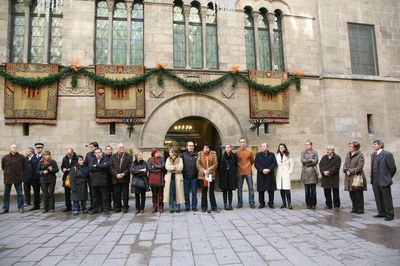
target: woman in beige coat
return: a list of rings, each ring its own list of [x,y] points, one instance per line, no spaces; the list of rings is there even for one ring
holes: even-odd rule
[[[291,191],[290,193],[291,185],[291,176],[294,172],[294,163],[293,159],[288,150],[286,144],[280,143],[278,149],[275,155],[277,163],[276,174],[276,181],[277,187],[280,191],[281,196],[282,200],[282,204],[281,208],[286,208],[286,205],[290,209],[292,209],[291,200]],[[285,204],[287,199],[287,205]]]
[[[178,155],[178,150],[176,147],[172,147],[169,151],[169,156],[166,161],[165,166],[167,173],[165,176],[164,199],[164,203],[169,203],[170,213],[173,213],[175,210],[178,214],[180,211],[180,204],[185,203],[184,196],[184,190],[182,170],[183,170],[183,160]]]

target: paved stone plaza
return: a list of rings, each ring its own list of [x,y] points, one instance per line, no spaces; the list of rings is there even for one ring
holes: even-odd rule
[[[348,193],[341,190],[342,208],[336,212],[323,210],[324,200],[322,188],[318,188],[318,205],[316,211],[305,209],[303,189],[292,190],[294,210],[279,209],[281,203],[279,193],[275,193],[277,209],[250,209],[247,204],[241,209],[209,214],[200,212],[151,214],[150,204],[151,199],[147,198],[146,214],[135,215],[133,210],[134,198],[130,202],[131,208],[129,213],[91,216],[87,215],[74,216],[70,213],[62,213],[63,203],[58,201],[55,214],[42,214],[38,211],[21,213],[17,212],[15,200],[12,204],[11,213],[0,216],[0,265],[114,265],[241,265],[400,265],[400,183],[396,183],[393,188],[395,211],[395,220],[389,222],[371,217],[377,213],[371,188],[365,194],[365,214],[350,214],[350,202]],[[222,207],[222,193],[217,193],[218,205]]]

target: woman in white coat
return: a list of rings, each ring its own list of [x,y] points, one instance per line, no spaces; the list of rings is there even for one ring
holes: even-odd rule
[[[178,155],[179,150],[175,147],[171,147],[169,151],[169,155],[170,155],[167,159],[165,164],[165,168],[167,172],[165,176],[164,199],[164,203],[169,203],[170,213],[176,212],[179,213],[180,211],[180,204],[185,203],[184,196],[184,189],[182,172],[183,168],[183,161]]]
[[[291,176],[293,173],[294,165],[294,161],[287,148],[286,144],[280,143],[278,149],[275,156],[276,156],[277,165],[276,172],[276,179],[277,187],[280,191],[281,196],[282,200],[282,204],[281,208],[287,208],[292,209],[291,200],[291,191],[290,193],[291,185]]]

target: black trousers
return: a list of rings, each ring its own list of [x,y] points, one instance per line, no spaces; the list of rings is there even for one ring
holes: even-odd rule
[[[35,207],[39,207],[40,205],[40,184],[37,182],[24,182],[24,189],[25,201],[29,206],[31,203],[31,188],[33,188],[33,203]]]
[[[71,195],[71,189],[68,187],[64,187],[65,203],[66,209],[68,210],[72,210]]]
[[[385,215],[389,218],[393,218],[394,217],[394,213],[393,202],[391,191],[391,186],[387,186],[383,187],[379,186],[374,182],[372,186],[373,188],[374,195],[377,208],[379,214],[381,214]]]
[[[92,186],[93,206],[93,211],[97,211],[103,209],[104,211],[108,211],[110,208],[110,204],[108,198],[107,192],[108,190],[107,186]]]
[[[226,189],[222,189],[223,193],[223,201],[225,206],[227,203],[232,204],[233,191],[231,190]]]
[[[316,190],[316,184],[304,184],[305,190],[305,197],[306,205],[310,207],[315,207],[317,203]]]
[[[129,209],[129,183],[123,183],[119,182],[115,184],[114,185],[114,194],[115,198],[114,202],[114,206],[116,210],[121,210],[121,206],[122,207],[125,209]],[[121,198],[122,196],[123,205],[121,205]]]
[[[208,208],[208,202],[207,195],[209,190],[209,194],[210,204],[212,209],[216,209],[217,207],[214,190],[215,186],[215,179],[213,182],[209,183],[208,182],[208,186],[204,186],[204,181],[202,180],[200,180],[202,192],[201,201],[201,206],[202,210],[204,210]]]
[[[55,207],[55,201],[54,194],[56,181],[49,183],[41,183],[42,190],[43,194],[43,208],[46,210],[54,209]]]
[[[340,207],[341,203],[340,202],[339,192],[339,188],[331,188],[333,189],[328,188],[324,188],[324,193],[326,201],[325,202],[327,207],[332,208],[332,206],[335,207]],[[332,193],[333,195],[333,206],[332,203]]]
[[[355,190],[349,192],[350,198],[352,202],[352,211],[359,213],[363,213],[364,211],[364,201],[363,190]]]
[[[145,206],[146,189],[140,189],[140,193],[135,193],[135,204],[136,210],[144,210]]]
[[[274,204],[274,191],[268,191],[268,206],[273,206]],[[261,205],[265,205],[266,204],[265,201],[265,191],[258,191],[259,197],[259,202]]]

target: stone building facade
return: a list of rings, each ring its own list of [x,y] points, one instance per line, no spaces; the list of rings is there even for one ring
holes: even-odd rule
[[[77,88],[71,88],[70,78],[62,79],[59,85],[57,120],[55,125],[29,124],[29,136],[24,136],[22,124],[6,124],[4,117],[4,79],[0,77],[0,156],[6,154],[12,142],[18,144],[21,151],[37,142],[43,142],[60,163],[67,147],[73,147],[80,155],[87,152],[86,145],[92,141],[98,141],[101,147],[108,145],[115,147],[120,141],[133,151],[140,149],[148,153],[151,146],[165,147],[168,131],[182,119],[201,118],[200,133],[204,138],[217,138],[209,140],[216,147],[229,143],[237,145],[241,136],[246,137],[250,146],[255,150],[263,142],[269,143],[271,151],[276,151],[279,143],[285,142],[297,162],[295,180],[300,178],[300,153],[304,148],[304,141],[310,139],[321,156],[325,153],[325,145],[332,144],[337,147],[337,153],[344,158],[349,140],[358,140],[367,159],[365,170],[369,171],[369,155],[372,151],[372,141],[377,138],[385,140],[387,149],[393,151],[396,159],[400,161],[400,69],[400,1],[394,0],[348,1],[304,0],[236,0],[234,23],[230,22],[230,15],[219,10],[217,18],[218,68],[212,69],[174,68],[173,0],[144,0],[143,39],[143,64],[146,70],[154,68],[156,61],[163,62],[180,77],[188,80],[204,82],[215,79],[229,71],[232,65],[238,65],[241,72],[247,74],[244,20],[244,9],[249,6],[256,13],[264,8],[270,13],[279,10],[282,15],[282,43],[284,71],[291,72],[296,68],[302,70],[301,91],[296,91],[293,84],[289,89],[289,123],[269,123],[266,129],[261,125],[259,137],[250,126],[249,85],[240,81],[233,89],[229,80],[221,86],[205,92],[194,92],[165,77],[164,87],[158,86],[156,76],[145,81],[145,116],[140,124],[135,125],[130,139],[125,124],[115,123],[115,134],[110,134],[110,123],[96,123],[95,83],[84,77],[79,77]],[[95,32],[96,2],[91,0],[73,0],[71,7],[68,1],[64,1],[61,55],[61,65],[69,66],[73,57],[78,58],[80,66],[92,69],[95,63]],[[353,66],[349,33],[353,25],[365,25],[372,29],[374,49],[374,74],[358,74]],[[0,63],[12,62],[12,0],[0,0]],[[207,7],[210,1],[199,1],[200,7]],[[184,0],[183,6],[190,6],[192,1]],[[205,127],[213,128],[212,134],[205,132]]]

